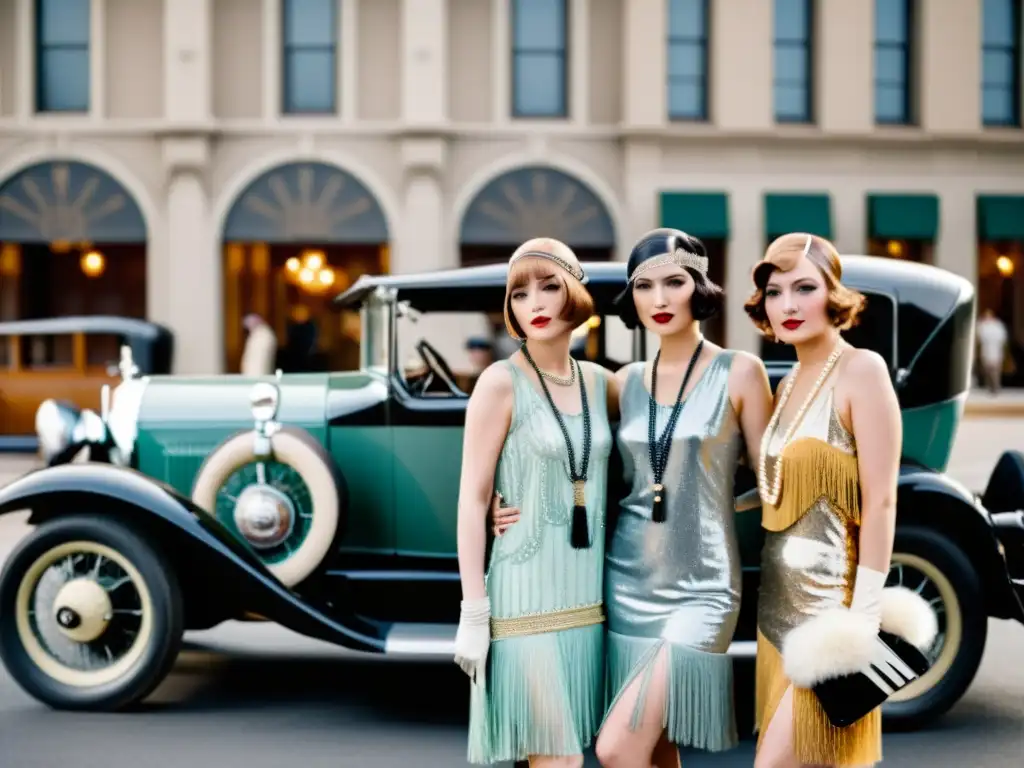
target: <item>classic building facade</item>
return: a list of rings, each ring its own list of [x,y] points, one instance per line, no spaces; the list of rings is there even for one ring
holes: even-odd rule
[[[1024,336],[1024,234],[1024,132],[1021,128],[1022,71],[1020,0],[195,0],[0,0],[0,308],[9,317],[27,312],[24,285],[33,253],[71,252],[123,271],[119,290],[144,294],[144,314],[175,331],[178,373],[231,370],[241,345],[240,315],[248,310],[273,315],[282,329],[291,285],[329,295],[361,271],[407,272],[447,268],[503,257],[523,238],[546,232],[563,237],[589,258],[625,258],[635,237],[660,224],[684,228],[707,239],[730,300],[720,339],[737,348],[755,349],[758,338],[741,311],[751,268],[772,236],[802,228],[830,236],[842,251],[929,261],[978,282],[982,298]],[[63,311],[133,311],[133,303],[110,298]],[[115,262],[118,248],[144,261],[144,278]]]

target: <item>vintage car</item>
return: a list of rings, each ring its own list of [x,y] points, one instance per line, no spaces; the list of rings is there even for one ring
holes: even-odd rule
[[[362,313],[361,371],[327,374],[187,377],[126,375],[86,431],[83,418],[52,402],[39,409],[37,426],[51,464],[0,489],[0,513],[29,508],[35,529],[10,555],[0,582],[0,655],[11,675],[32,695],[56,708],[113,710],[143,699],[172,667],[184,630],[208,628],[228,619],[265,620],[350,649],[451,662],[460,593],[456,552],[456,514],[466,394],[448,361],[473,323],[502,305],[506,267],[499,265],[417,275],[363,277],[336,301]],[[898,525],[890,580],[926,595],[940,618],[931,671],[886,703],[886,720],[895,727],[916,728],[952,707],[972,681],[984,650],[989,617],[1024,621],[1024,456],[1004,454],[982,496],[944,474],[969,387],[976,296],[968,281],[934,267],[851,255],[843,259],[847,282],[867,294],[869,305],[861,324],[847,333],[853,343],[875,349],[888,361],[902,407],[905,437],[898,495]],[[649,340],[645,331],[628,332],[614,314],[611,299],[626,283],[623,263],[585,264],[598,311],[586,326],[585,355],[615,364],[648,357]],[[732,655],[753,657],[761,530],[756,510],[739,512],[744,578],[743,608]],[[793,363],[784,346],[771,344],[762,351],[774,385]],[[753,489],[753,474],[744,469],[737,476],[737,496]],[[404,364],[414,349],[422,369],[407,378]],[[90,461],[68,463],[68,456],[85,451]]]
[[[100,395],[104,384],[117,384],[119,376],[119,349],[127,346],[139,371],[143,375],[164,374],[171,372],[173,352],[173,337],[165,327],[145,320],[116,316],[70,316],[0,322],[0,450],[33,451],[36,447],[35,417],[41,403],[46,400],[65,401],[79,408],[96,412],[101,408]]]

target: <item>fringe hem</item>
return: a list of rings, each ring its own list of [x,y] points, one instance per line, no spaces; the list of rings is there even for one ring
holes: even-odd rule
[[[666,701],[662,719],[669,741],[679,746],[688,746],[711,752],[725,751],[738,745],[738,736],[735,720],[733,693],[733,664],[729,655],[703,652],[663,640],[625,636],[609,632],[606,681],[606,718],[625,691],[638,677],[642,677],[640,694],[631,717],[631,728],[635,729],[641,721],[646,701],[646,693],[654,671],[654,663],[663,648],[668,652],[667,669]]]
[[[841,766],[870,766],[882,761],[881,729],[881,708],[876,709],[860,720],[844,729],[832,725],[812,690],[793,686],[793,710],[794,750],[797,758],[802,764]],[[786,691],[792,684],[784,675],[782,654],[758,631],[757,639],[755,732],[759,732],[756,748],[760,749],[766,726],[771,722]]]
[[[856,457],[815,438],[801,438],[788,445],[781,458],[782,486],[778,507],[765,503],[762,512],[762,528],[775,532],[787,529],[798,520],[823,496],[835,510],[851,523],[860,524],[860,495],[858,461]]]
[[[486,683],[471,686],[468,763],[484,765],[509,761],[522,761],[531,756],[557,756],[580,755],[593,741],[600,720],[603,685],[604,647],[604,625],[591,626],[493,641],[490,648]]]

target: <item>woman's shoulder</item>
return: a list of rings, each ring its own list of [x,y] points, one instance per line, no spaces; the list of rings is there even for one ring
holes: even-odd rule
[[[883,357],[876,351],[850,346],[844,355],[845,360],[842,370],[842,378],[847,387],[858,388],[862,386],[869,386],[891,381],[889,368]]]
[[[510,360],[499,360],[487,366],[479,376],[473,390],[471,399],[486,400],[510,396],[513,390],[514,362]]]

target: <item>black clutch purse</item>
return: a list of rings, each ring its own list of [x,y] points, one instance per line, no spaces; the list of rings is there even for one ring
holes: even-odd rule
[[[937,617],[929,604],[919,595],[903,587],[891,587],[883,590],[881,601],[881,630],[865,616],[845,608],[829,609],[793,629],[784,639],[782,652],[786,674],[794,685],[813,691],[830,722],[837,727],[850,726],[881,705],[891,696],[930,670],[931,663],[924,651],[932,644],[938,631]]]
[[[926,673],[931,665],[927,656],[915,646],[896,635],[883,630],[879,632],[873,659],[865,670],[821,681],[814,686],[813,690],[829,720],[835,727],[845,727],[851,725],[884,703],[889,697]]]

